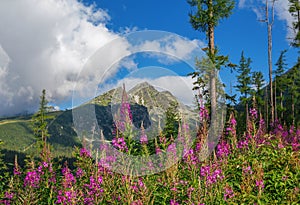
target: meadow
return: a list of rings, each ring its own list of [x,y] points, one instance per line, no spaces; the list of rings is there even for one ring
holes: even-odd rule
[[[39,160],[30,158],[25,160],[25,166],[21,167],[16,160],[12,173],[6,170],[6,164],[1,160],[1,166],[2,172],[0,186],[1,196],[1,204],[131,204],[168,204],[172,205],[181,204],[277,204],[300,204],[300,162],[299,158],[300,142],[300,130],[293,127],[285,127],[278,123],[274,124],[272,131],[266,133],[264,120],[258,117],[257,112],[252,108],[246,131],[243,136],[237,136],[236,131],[237,124],[233,112],[230,116],[223,134],[217,146],[207,158],[203,159],[203,152],[208,134],[206,119],[199,129],[197,138],[192,147],[183,151],[183,157],[167,169],[157,173],[140,175],[125,175],[111,171],[108,164],[113,163],[118,164],[114,157],[108,155],[104,158],[95,160],[91,151],[85,148],[74,148],[73,157],[76,159],[71,169],[67,162],[54,162],[49,146],[45,146],[41,153]],[[138,150],[129,144],[128,136],[116,134],[115,138],[111,142],[112,146],[124,153],[133,153],[133,149],[143,156],[151,155],[150,143],[145,135],[141,136]],[[153,151],[158,155],[162,153],[178,152],[174,146],[174,139],[160,135]],[[178,137],[184,135],[183,129],[179,129]],[[164,159],[167,164],[168,159]]]

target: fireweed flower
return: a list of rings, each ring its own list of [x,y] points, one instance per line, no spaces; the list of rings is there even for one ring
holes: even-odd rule
[[[255,108],[251,108],[249,114],[250,112],[250,114],[253,119],[257,119],[258,115],[258,113],[256,109]]]
[[[0,204],[9,205],[10,205],[12,200],[14,196],[14,193],[10,192],[5,192],[3,200],[0,200]]]
[[[200,169],[200,174],[201,176],[206,178],[206,186],[210,186],[218,181],[220,181],[224,179],[224,174],[223,176],[222,171],[221,169],[217,169],[213,171],[212,170],[215,165],[210,166],[208,165],[206,166],[202,166]]]
[[[226,201],[231,198],[234,197],[234,193],[231,187],[230,186],[226,186],[224,190],[225,194],[224,192],[224,200]]]
[[[21,175],[21,173],[19,169],[19,167],[14,167],[13,174],[16,175]]]
[[[246,148],[248,148],[248,140],[246,139],[244,140],[240,140],[237,145],[237,148],[241,149]]]
[[[14,193],[10,192],[5,192],[5,197],[6,199],[10,199],[10,200],[14,197]]]
[[[217,145],[217,157],[221,158],[223,157],[227,157],[230,153],[230,145],[223,140],[222,141],[222,142]]]
[[[142,201],[139,199],[140,200],[136,200],[131,203],[131,205],[143,205]]]
[[[247,166],[249,167],[243,167],[243,172],[244,174],[248,174],[252,175],[253,173],[252,168],[251,170],[251,166]]]
[[[148,143],[148,139],[146,134],[145,133],[141,135],[140,139],[140,143],[143,144],[147,144]]]
[[[256,180],[256,186],[260,189],[258,190],[262,190],[264,187],[264,182],[261,178],[261,180]]]
[[[198,152],[200,151],[202,146],[200,142],[197,142],[196,145],[195,151]]]
[[[206,177],[210,172],[210,166],[209,165],[207,166],[202,166],[200,169],[200,174],[202,177]]]
[[[124,101],[122,101],[120,112],[121,120],[127,122],[129,119],[132,123],[132,116],[131,112],[130,105],[128,102]]]
[[[123,137],[118,137],[120,138],[113,138],[112,143],[112,145],[122,151],[126,151],[127,153],[128,149],[128,148],[125,141]]]
[[[200,107],[200,113],[199,111],[200,120],[203,121],[208,119],[209,118],[209,114],[207,109],[204,107]]]
[[[88,184],[83,185],[88,188],[88,195],[92,195],[99,196],[103,191],[103,189],[101,189],[101,185],[103,180],[101,175],[98,177],[97,182],[94,177],[94,176],[90,176],[90,183]]]
[[[232,126],[236,126],[237,124],[237,122],[235,118],[234,117],[233,115],[230,120],[230,122]]]
[[[25,187],[28,186],[35,188],[37,188],[40,180],[40,175],[39,177],[38,171],[37,173],[34,169],[34,171],[27,172],[26,176],[24,180],[24,185]]]
[[[76,198],[76,192],[73,190],[67,190],[69,191],[65,191],[65,194],[67,202],[71,203],[73,200],[74,199]]]
[[[186,163],[189,163],[195,165],[197,164],[198,160],[197,156],[194,154],[194,150],[192,148],[187,152],[186,152],[183,158]]]
[[[187,190],[187,194],[190,199],[191,197],[192,192],[195,190],[193,187],[189,187]]]
[[[172,157],[176,159],[177,157],[177,151],[176,144],[175,143],[171,143],[167,148],[167,153],[169,157]]]
[[[63,182],[63,186],[66,188],[71,188],[73,184],[77,183],[76,182],[76,180],[72,173],[71,173],[69,168],[68,167],[64,167],[62,171],[64,178]]]
[[[162,150],[158,147],[156,147],[156,153],[157,155],[162,153]]]
[[[172,187],[170,190],[176,192],[177,190],[177,188],[176,187]]]
[[[76,172],[76,177],[79,178],[83,176],[83,170],[80,168],[78,168]]]
[[[120,113],[117,120],[116,121],[117,126],[119,130],[124,131],[126,130],[126,124],[132,124],[132,117],[130,105],[127,100],[127,95],[125,91],[125,87],[124,86],[123,92],[121,106],[119,111]]]
[[[265,133],[265,121],[262,119],[260,119],[259,122],[259,127],[254,137],[255,141],[257,146],[264,143],[265,141],[264,135]]]
[[[74,204],[75,198],[76,200],[76,195],[77,195],[75,191],[73,190],[69,190],[65,191],[59,190],[58,192],[56,204]]]
[[[170,201],[170,205],[179,205],[179,203],[172,199]]]
[[[48,163],[46,162],[42,162],[43,167],[46,168],[48,167]]]
[[[235,135],[236,133],[236,128],[235,128],[237,124],[237,123],[236,119],[235,119],[233,114],[231,114],[228,127],[226,128],[227,134],[228,134],[232,133],[230,134]]]
[[[80,151],[80,156],[83,157],[91,157],[90,151],[84,148],[81,148]]]

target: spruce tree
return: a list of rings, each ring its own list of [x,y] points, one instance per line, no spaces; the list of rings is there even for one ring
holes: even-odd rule
[[[290,107],[290,110],[288,114],[287,112],[287,116],[290,116],[288,120],[287,118],[287,122],[290,124],[294,124],[298,121],[299,113],[296,117],[296,111],[298,111],[299,110],[295,108],[298,106],[299,106],[300,88],[300,57],[298,57],[298,61],[295,66],[292,67],[289,71],[287,75],[288,83],[288,88],[287,90],[288,94],[288,98],[285,106],[288,107]],[[297,116],[297,120],[296,118]]]
[[[254,100],[253,104],[257,107],[258,110],[260,115],[262,114],[262,108],[264,104],[263,96],[264,90],[262,89],[264,85],[264,79],[263,75],[261,71],[256,71],[252,73],[252,84],[254,87],[254,89],[252,93]]]
[[[286,89],[286,85],[287,81],[285,76],[283,76],[284,73],[287,65],[286,62],[285,55],[287,51],[288,50],[285,50],[281,51],[280,55],[275,65],[277,66],[277,68],[274,73],[275,73],[274,92],[275,90],[275,115],[276,119],[282,120],[283,118],[283,114],[285,109],[283,105],[284,96],[283,93]],[[277,105],[277,102],[279,102],[279,105]]]
[[[174,102],[176,101],[172,102],[171,102],[169,107],[167,109],[165,115],[165,126],[163,130],[163,135],[169,139],[172,137],[174,138],[177,137],[180,120],[180,118],[178,110],[178,102]]]
[[[46,143],[48,136],[49,138],[48,127],[48,120],[51,119],[52,119],[52,117],[48,115],[49,109],[48,102],[46,98],[46,90],[44,89],[42,90],[42,94],[40,97],[40,103],[38,111],[34,114],[32,120],[33,124],[33,128],[34,134],[37,140],[37,145],[44,150],[46,149]]]
[[[237,83],[239,83],[235,86],[240,93],[241,94],[240,99],[241,103],[245,106],[246,118],[246,122],[248,119],[248,107],[249,99],[251,92],[251,68],[250,69],[251,59],[249,58],[245,58],[244,53],[245,52],[242,52],[239,64],[237,71],[240,74],[238,75],[237,76]]]
[[[216,68],[211,70],[209,74],[210,78],[209,86],[210,106],[212,119],[211,120],[211,125],[212,127],[216,126],[217,104],[217,83],[216,79],[218,68],[215,47],[215,28],[223,18],[228,18],[231,14],[235,4],[235,0],[186,0],[192,8],[192,10],[189,15],[191,24],[194,29],[203,32],[205,32],[208,39],[208,55],[212,63],[216,64]]]

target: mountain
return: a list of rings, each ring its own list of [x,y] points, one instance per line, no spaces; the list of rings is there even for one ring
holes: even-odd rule
[[[183,115],[188,115],[190,120],[196,120],[197,116],[193,111],[193,109],[177,101],[177,99],[169,91],[159,91],[146,82],[144,82],[135,86],[127,92],[128,100],[133,118],[133,123],[136,129],[140,128],[142,124],[144,128],[152,134],[162,128],[164,125],[165,112],[169,107],[172,102],[178,102],[178,109]],[[114,115],[116,114],[122,100],[123,92],[123,88],[116,88],[96,97],[90,101],[78,107],[74,111],[83,111],[84,115],[81,116],[87,119],[93,116],[88,115],[95,115],[99,129],[102,130],[104,136],[107,140],[111,140],[113,136],[114,126]],[[54,150],[58,150],[57,155],[63,155],[72,150],[72,147],[77,146],[81,146],[81,142],[77,136],[77,133],[73,122],[73,110],[67,110],[65,111],[53,112],[54,119],[49,124],[49,128],[48,129],[51,136],[48,141],[53,146]],[[10,150],[14,150],[22,152],[32,151],[35,140],[31,127],[31,117],[16,120],[8,119],[0,121],[0,140],[4,142],[1,146],[2,149]],[[90,109],[96,112],[94,113],[89,113]],[[83,122],[81,126],[85,126]],[[92,130],[87,130],[88,132]]]

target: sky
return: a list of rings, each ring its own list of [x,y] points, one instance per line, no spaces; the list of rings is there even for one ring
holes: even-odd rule
[[[26,0],[20,1],[2,0],[0,6],[0,117],[15,115],[20,113],[36,111],[42,89],[46,89],[50,104],[62,109],[70,108],[82,102],[115,86],[121,85],[124,80],[128,83],[129,88],[140,82],[147,80],[163,90],[169,90],[188,104],[192,100],[186,96],[190,93],[192,80],[185,76],[193,67],[193,58],[204,54],[198,49],[206,47],[207,41],[204,33],[193,30],[189,22],[188,13],[192,10],[186,0],[158,0],[144,1],[122,0],[100,0],[96,1],[84,0]],[[266,80],[268,79],[267,56],[267,31],[266,24],[258,21],[264,17],[262,7],[265,1],[253,0],[237,0],[233,14],[227,19],[222,20],[216,30],[215,40],[221,54],[228,55],[232,63],[238,64],[242,50],[246,57],[251,57],[252,61],[251,67],[253,71],[262,71]],[[277,60],[281,50],[288,49],[287,56],[288,68],[295,64],[297,57],[297,50],[289,46],[289,39],[294,35],[290,27],[293,20],[288,11],[288,0],[278,0],[275,5],[275,20],[273,28],[273,65]],[[236,92],[229,85],[235,85],[236,73],[232,73],[228,70],[222,69],[220,73],[220,79],[225,83],[227,92]],[[163,71],[168,70],[161,76],[156,76],[157,70]]]

